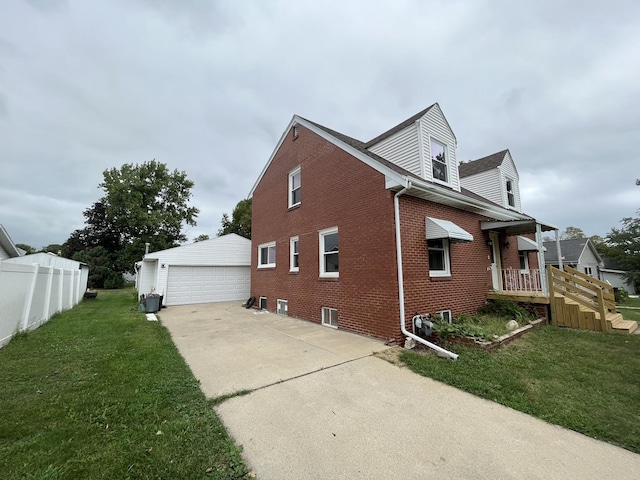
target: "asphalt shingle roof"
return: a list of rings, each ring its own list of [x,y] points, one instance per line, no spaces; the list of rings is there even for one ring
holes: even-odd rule
[[[587,238],[580,238],[578,239],[573,239],[561,240],[560,244],[563,257],[563,262],[574,264],[576,264],[585,247],[588,240]],[[557,264],[558,260],[557,256],[556,241],[542,243],[546,249],[545,256],[545,263]]]
[[[364,147],[367,148],[400,131],[414,123],[420,118],[425,115],[428,111],[436,105],[435,103],[430,106],[397,125],[364,144]]]
[[[458,168],[460,178],[466,177],[487,171],[496,168],[501,165],[508,150],[504,150],[485,157],[464,163],[461,163]]]

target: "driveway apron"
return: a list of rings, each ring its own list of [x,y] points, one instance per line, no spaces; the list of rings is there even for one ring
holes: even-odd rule
[[[483,479],[636,479],[640,470],[640,455],[547,423],[535,418],[418,375],[372,356],[371,352],[386,349],[383,344],[366,338],[303,321],[271,314],[254,314],[233,303],[171,307],[160,312],[161,321],[170,331],[178,348],[200,382],[207,398],[248,389],[252,393],[227,400],[215,408],[233,438],[244,447],[244,458],[260,479],[387,479],[412,478]]]

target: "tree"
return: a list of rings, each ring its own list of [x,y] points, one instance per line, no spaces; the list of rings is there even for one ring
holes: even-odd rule
[[[559,238],[563,240],[571,239],[575,239],[586,238],[586,236],[582,229],[578,228],[579,227],[568,226],[562,233]]]
[[[29,255],[30,254],[36,253],[36,249],[35,248],[30,246],[30,245],[18,243],[19,244],[15,244],[16,247],[20,249],[25,251],[25,254]]]
[[[198,242],[211,239],[210,238],[209,235],[205,234],[202,234],[192,240],[195,242]]]
[[[150,243],[151,252],[173,247],[188,239],[182,231],[183,225],[195,226],[198,209],[189,205],[193,184],[184,171],[169,171],[166,165],[153,160],[142,164],[125,164],[120,169],[112,168],[103,172],[104,181],[98,185],[105,192],[103,197],[83,212],[86,226],[72,233],[63,248],[65,256],[76,258],[76,254],[83,252],[91,257],[99,268],[107,269],[121,276],[126,271],[133,272],[134,263],[143,257],[146,243]],[[118,281],[105,281],[103,285],[117,285]],[[99,246],[104,250],[93,250]],[[104,273],[103,278],[109,277]]]
[[[218,236],[235,233],[249,239],[251,238],[251,221],[252,199],[243,199],[237,204],[232,213],[232,217],[230,220],[226,213],[224,213],[221,221],[222,227],[218,232]]]
[[[40,250],[40,252],[45,253],[53,253],[57,255],[62,251],[63,245],[59,244],[51,244],[44,247]]]
[[[636,285],[640,285],[640,209],[635,213],[639,214],[637,218],[626,217],[621,220],[622,228],[612,228],[605,240],[606,246],[603,252],[605,256],[612,258],[623,266],[626,273],[625,275],[628,281]]]

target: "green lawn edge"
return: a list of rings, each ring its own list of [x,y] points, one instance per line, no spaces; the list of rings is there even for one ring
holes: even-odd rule
[[[96,300],[85,300],[73,309],[58,315],[34,332],[19,335],[0,351],[0,406],[0,471],[4,479],[65,479],[69,478],[118,479],[154,478],[179,479],[215,478],[224,479],[242,478],[246,473],[239,446],[229,437],[220,420],[200,389],[199,384],[175,346],[166,328],[159,322],[146,321],[145,315],[138,312],[133,289],[113,291],[100,291]]]
[[[640,335],[588,332],[545,326],[530,331],[519,339],[494,351],[485,351],[477,348],[454,345],[450,349],[461,356],[457,361],[443,360],[432,354],[404,350],[399,357],[412,371],[542,419],[546,421],[622,447],[636,453],[640,452]]]

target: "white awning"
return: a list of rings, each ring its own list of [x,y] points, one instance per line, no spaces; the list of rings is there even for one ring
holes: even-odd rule
[[[473,236],[471,234],[452,222],[447,220],[426,217],[426,240],[443,239],[448,239],[452,241],[473,241]]]
[[[518,251],[538,251],[538,244],[534,241],[526,237],[518,236],[517,239],[518,247]],[[546,251],[546,249],[543,245],[543,251]]]

